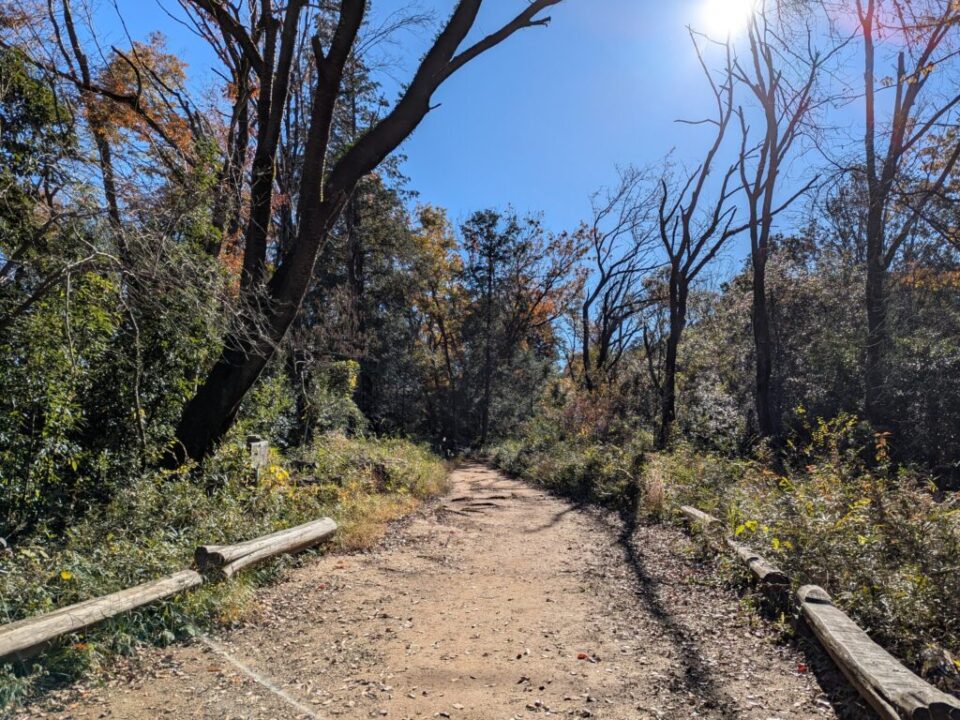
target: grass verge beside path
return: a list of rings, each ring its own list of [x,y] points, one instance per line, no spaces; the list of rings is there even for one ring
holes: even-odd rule
[[[799,584],[820,584],[874,639],[940,689],[960,695],[960,493],[940,492],[928,478],[909,468],[896,467],[889,461],[884,436],[867,445],[856,443],[854,419],[842,417],[832,421],[817,421],[807,446],[793,449],[788,468],[775,470],[761,459],[736,459],[681,446],[669,453],[654,453],[642,437],[622,446],[604,445],[582,440],[531,438],[507,442],[492,450],[492,462],[501,469],[567,496],[660,519],[671,519],[680,504],[691,504],[724,520],[730,533],[779,565]]]
[[[421,502],[444,491],[448,467],[426,448],[401,440],[358,439],[333,434],[320,437],[310,448],[287,460],[274,453],[272,464],[255,480],[241,448],[226,447],[196,474],[148,473],[78,524],[61,530],[41,528],[0,555],[0,623],[11,622],[132,586],[191,566],[195,546],[210,543],[224,544],[249,539],[324,516],[331,516],[341,525],[333,547],[349,551],[370,547],[383,535],[389,522],[415,510]],[[12,707],[48,687],[68,682],[95,670],[113,655],[130,653],[139,643],[167,644],[207,628],[237,621],[250,609],[256,587],[276,578],[281,569],[296,560],[284,558],[225,582],[202,587],[197,590],[111,620],[80,636],[70,637],[30,663],[0,666],[0,717]]]

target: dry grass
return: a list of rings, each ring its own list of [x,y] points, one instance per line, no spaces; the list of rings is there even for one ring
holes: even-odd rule
[[[643,472],[643,494],[641,500],[641,507],[647,515],[655,517],[664,517],[667,512],[667,497],[664,470],[659,458],[654,458],[645,465]]]

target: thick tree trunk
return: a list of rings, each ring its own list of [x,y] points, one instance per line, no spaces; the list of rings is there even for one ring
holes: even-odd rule
[[[772,348],[770,320],[767,304],[765,274],[766,256],[754,258],[753,289],[753,324],[756,358],[756,388],[755,399],[759,432],[764,437],[775,437],[778,431],[776,414],[774,410],[771,385],[772,369]]]
[[[864,358],[864,413],[874,428],[883,428],[885,424],[882,397],[884,382],[883,366],[886,335],[886,310],[884,293],[886,236],[884,224],[886,203],[897,171],[897,162],[902,144],[905,116],[895,117],[887,151],[879,173],[876,148],[875,69],[874,26],[876,6],[875,0],[869,0],[860,17],[861,28],[864,41],[864,77],[865,99],[865,158],[868,198],[866,232],[867,258],[865,304],[867,319],[867,334]],[[903,75],[901,55],[900,78]]]
[[[671,329],[667,342],[661,400],[661,412],[660,425],[657,444],[658,449],[666,449],[670,444],[674,425],[676,418],[676,366],[677,352],[681,334]]]
[[[875,429],[886,429],[889,424],[884,401],[885,375],[884,370],[884,358],[887,339],[886,318],[886,301],[884,289],[885,270],[879,257],[879,252],[872,252],[868,249],[866,280],[866,299],[867,333],[865,353],[864,388],[864,408],[867,419]]]
[[[274,354],[274,348],[266,343],[259,350],[245,347],[231,348],[233,344],[241,342],[236,336],[227,340],[226,348],[198,391],[185,408],[177,431],[177,444],[166,464],[171,467],[179,466],[188,459],[199,460],[222,438],[233,424],[245,395],[251,389]],[[290,323],[276,329],[281,339]]]
[[[245,322],[240,335],[234,334],[226,338],[221,356],[183,412],[176,436],[177,444],[166,459],[166,465],[175,467],[188,459],[199,460],[208,454],[233,424],[245,395],[253,386],[276,351],[296,316],[312,280],[316,259],[326,240],[330,227],[339,215],[346,200],[346,193],[341,191],[319,206],[306,208],[302,215],[300,236],[296,248],[289,261],[280,266],[264,290],[273,305],[263,319],[254,318]],[[319,193],[319,173],[307,173],[304,190]]]
[[[688,290],[685,284],[677,274],[673,273],[670,280],[670,329],[667,341],[663,379],[661,390],[661,416],[657,447],[662,450],[667,448],[670,444],[676,419],[676,382],[678,349],[686,323]]]

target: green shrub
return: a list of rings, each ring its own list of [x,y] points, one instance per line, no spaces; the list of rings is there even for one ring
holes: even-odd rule
[[[219,453],[200,468],[200,479],[187,472],[149,472],[134,477],[107,502],[61,533],[42,525],[15,543],[10,552],[0,555],[0,623],[7,623],[138,584],[189,567],[197,544],[238,542],[329,514],[341,525],[335,544],[348,550],[367,547],[381,537],[389,521],[411,511],[421,501],[443,490],[447,467],[425,448],[403,440],[358,439],[335,434],[318,437],[308,450],[301,451],[298,466],[305,469],[295,473],[274,450],[273,461],[257,478],[246,464],[246,450],[238,441],[225,442]],[[97,666],[110,654],[127,653],[141,643],[165,644],[216,624],[233,622],[244,614],[256,585],[270,579],[289,559],[275,562],[227,582],[208,586],[109,621],[86,634],[66,638],[34,663],[0,668],[0,703],[15,703],[50,684],[69,680]]]
[[[303,422],[311,432],[327,432],[337,430],[356,433],[362,432],[367,427],[367,421],[353,399],[359,380],[360,366],[356,361],[349,360],[329,363],[315,372],[315,376],[306,395]]]
[[[956,564],[960,554],[960,493],[939,494],[932,482],[914,469],[894,466],[890,461],[886,435],[878,435],[871,444],[864,445],[862,427],[856,418],[846,415],[828,421],[818,420],[807,427],[810,443],[793,449],[785,472],[776,472],[763,462],[734,460],[681,448],[659,460],[672,504],[692,504],[725,519],[729,532],[778,563],[799,584],[821,584],[878,642],[915,667],[921,668],[923,651],[935,646],[960,656],[960,573]]]
[[[491,462],[497,467],[512,475],[526,479],[559,494],[581,501],[616,507],[635,504],[641,492],[643,462],[652,445],[652,437],[643,433],[637,433],[623,446],[606,443],[593,442],[586,438],[568,440],[546,437],[507,441],[491,449]]]

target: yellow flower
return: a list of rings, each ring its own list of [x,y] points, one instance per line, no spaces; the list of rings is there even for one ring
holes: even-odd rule
[[[74,576],[73,573],[68,570],[61,570],[59,574],[60,579],[64,581],[68,581],[72,580]]]

